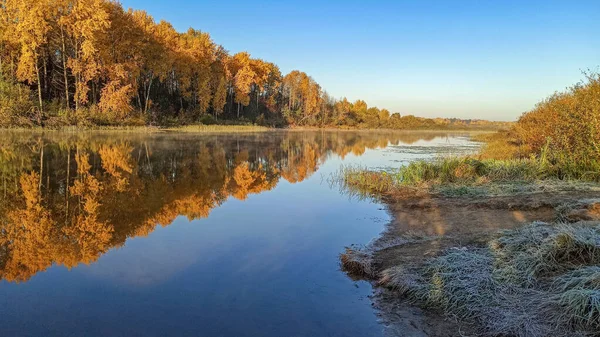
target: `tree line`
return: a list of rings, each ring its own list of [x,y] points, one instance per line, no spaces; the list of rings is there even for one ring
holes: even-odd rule
[[[126,10],[115,0],[0,0],[0,126],[33,125],[51,126],[92,124],[111,125],[213,123],[221,121],[254,123],[273,126],[295,125],[406,128],[434,128],[442,126],[485,126],[496,125],[482,121],[439,119],[431,119],[392,114],[387,110],[369,106],[363,100],[351,101],[331,97],[313,78],[301,71],[296,70],[284,75],[276,64],[256,58],[245,51],[232,55],[222,46],[214,42],[208,33],[191,28],[185,32],[178,32],[166,21],[157,22],[143,10]]]

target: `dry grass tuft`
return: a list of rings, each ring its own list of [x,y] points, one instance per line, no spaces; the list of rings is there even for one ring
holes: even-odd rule
[[[353,246],[351,247],[347,247],[344,253],[340,254],[340,258],[342,270],[346,272],[350,275],[354,277],[360,277],[375,278],[375,272],[373,268],[372,258],[372,254],[364,247]]]

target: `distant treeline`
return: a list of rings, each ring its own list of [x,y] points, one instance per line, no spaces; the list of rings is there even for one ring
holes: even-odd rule
[[[221,46],[212,41],[209,34],[191,28],[185,33],[178,33],[169,22],[157,22],[143,10],[124,10],[117,1],[101,0],[0,0],[0,125],[7,126],[118,125],[172,125],[194,123],[210,124],[225,120],[230,123],[253,123],[272,126],[340,126],[378,128],[425,128],[468,127],[491,128],[503,127],[503,123],[452,119],[431,119],[391,114],[388,110],[369,107],[362,99],[352,103],[345,99],[334,99],[306,73],[295,70],[284,76],[274,63],[252,58],[246,51],[231,55]]]

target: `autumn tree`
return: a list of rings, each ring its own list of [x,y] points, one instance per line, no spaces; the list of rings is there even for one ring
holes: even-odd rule
[[[67,60],[67,64],[75,78],[75,92],[74,97],[76,110],[82,105],[88,103],[89,82],[98,78],[100,74],[101,68],[99,56],[99,47],[100,36],[110,25],[109,17],[103,0],[73,0],[69,5],[70,11],[60,18],[61,26],[64,26],[66,33],[72,41],[73,51]]]
[[[20,187],[25,204],[23,208],[12,211],[8,214],[8,223],[0,233],[0,246],[4,246],[9,253],[8,261],[5,262],[1,274],[3,278],[13,281],[25,281],[34,274],[51,266],[56,252],[55,245],[50,238],[57,238],[53,233],[55,229],[55,223],[49,210],[44,206],[40,189],[37,187],[41,177],[35,172],[21,174]]]
[[[211,101],[211,90],[210,86],[211,76],[211,67],[212,63],[215,58],[215,45],[212,41],[209,34],[195,30],[190,28],[186,33],[180,35],[180,50],[185,60],[181,65],[181,70],[180,74],[182,83],[182,93],[185,98],[190,101],[192,109],[199,115],[205,113],[209,108]]]
[[[20,53],[16,73],[18,79],[22,81],[37,85],[39,110],[37,118],[39,124],[41,124],[43,112],[42,81],[41,67],[40,64],[43,60],[49,32],[51,27],[49,17],[52,10],[51,2],[47,0],[32,1],[6,0],[4,3],[4,8],[3,12],[10,16],[8,29],[14,32],[15,38],[18,42],[20,46]]]
[[[71,189],[72,196],[78,196],[82,207],[82,212],[76,216],[74,223],[64,228],[64,232],[73,242],[76,246],[80,261],[87,263],[94,261],[101,253],[105,252],[112,237],[113,230],[112,226],[99,220],[100,196],[102,189],[101,183],[90,172],[89,155],[85,153],[80,153],[76,156],[77,170],[79,178]]]
[[[211,107],[212,107],[215,119],[217,119],[219,115],[223,113],[225,105],[227,104],[228,84],[228,80],[231,76],[228,66],[228,55],[226,50],[221,46],[215,45],[214,56],[210,68],[211,77],[210,86],[212,91],[211,100]]]
[[[237,116],[239,119],[240,113],[240,106],[247,106],[250,102],[249,94],[251,89],[251,86],[254,81],[256,74],[252,69],[250,55],[245,52],[241,52],[234,55],[230,62],[230,68],[232,73],[235,103],[237,103]]]

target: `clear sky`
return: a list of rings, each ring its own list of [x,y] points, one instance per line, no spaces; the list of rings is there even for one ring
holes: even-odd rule
[[[210,33],[213,39],[232,53],[248,51],[252,56],[276,63],[284,74],[295,69],[307,72],[334,97],[346,97],[350,100],[363,99],[369,104],[400,113],[431,117],[483,118],[497,120],[513,120],[555,91],[562,90],[583,78],[582,70],[600,70],[600,0],[482,1],[251,1],[235,0],[209,1],[187,0],[121,0],[125,8],[144,9],[158,21],[162,19],[171,22],[177,30],[184,31],[191,27]]]

